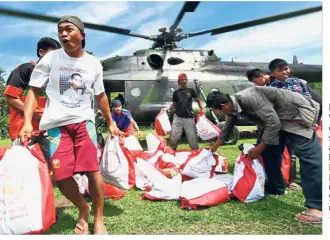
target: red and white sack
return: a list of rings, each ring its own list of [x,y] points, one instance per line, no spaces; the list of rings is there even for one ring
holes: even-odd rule
[[[124,143],[124,147],[128,149],[131,156],[133,157],[134,161],[136,161],[136,158],[140,156],[143,152],[143,149],[140,144],[137,138],[133,135],[126,137],[122,139]]]
[[[141,157],[140,159],[146,160],[149,163],[154,166],[155,166],[156,162],[157,162],[159,157],[163,155],[163,152],[161,151],[156,151],[158,152],[154,152],[151,157],[151,154],[150,157],[148,159]],[[146,153],[145,155],[147,155]]]
[[[202,140],[210,140],[214,139],[218,137],[220,133],[220,129],[206,117],[205,113],[198,113],[196,117],[196,128],[199,135]]]
[[[89,190],[88,183],[88,179],[86,175],[87,174],[80,175],[82,174],[75,174],[73,177],[77,183],[79,190],[80,194],[84,196],[88,196],[90,195]]]
[[[229,191],[230,186],[232,186],[233,179],[233,175],[229,174],[216,174],[211,178],[214,179],[219,180],[223,183],[227,185],[229,187],[228,189]]]
[[[167,153],[165,153],[160,156],[155,164],[156,167],[160,169],[169,168],[179,168],[179,165],[176,164],[176,157],[174,155]]]
[[[181,173],[183,176],[184,180],[196,178],[203,177],[211,178],[214,174],[216,168],[218,164],[218,160],[213,157],[212,152],[206,149],[201,149],[203,150],[194,151],[189,156],[184,164],[180,166]]]
[[[291,161],[291,157],[286,147],[285,147],[284,151],[282,155],[282,161],[281,170],[284,180],[285,184],[289,184],[290,182],[290,175]]]
[[[175,153],[175,160],[177,165],[180,166],[185,163],[188,158],[192,153],[192,151],[190,150],[180,150]]]
[[[197,209],[198,206],[215,206],[230,200],[229,192],[228,190],[228,186],[221,181],[217,179],[213,178],[198,178],[183,182],[181,186],[180,196],[181,204],[181,209]]]
[[[148,191],[148,192],[142,195],[142,199],[155,200],[178,200],[179,198],[180,191],[182,179],[180,174],[177,175],[170,179],[165,176],[157,169],[146,161],[139,159],[137,159],[136,167],[138,168],[140,180],[137,180],[138,184],[136,185],[141,189]]]
[[[321,145],[322,147],[322,139],[323,141],[322,132],[322,123],[321,125],[317,125],[315,128],[315,132],[316,132],[318,138]]]
[[[123,189],[127,190],[131,188],[135,185],[135,180],[134,159],[127,148],[125,148],[123,142],[119,140],[118,135],[113,138],[107,138],[102,157],[100,165],[101,174],[102,174],[104,182]]]
[[[126,193],[125,191],[115,186],[109,185],[111,184],[104,183],[104,196],[105,198],[109,198],[113,200],[118,200],[124,197]]]
[[[233,176],[233,183],[230,188],[232,195],[242,202],[251,202],[259,200],[264,197],[264,188],[266,175],[264,169],[262,165],[262,158],[254,159],[247,155],[249,150],[254,147],[252,144],[243,144],[244,150],[237,159],[235,165]]]
[[[48,167],[40,148],[37,143],[31,147],[15,146],[11,148],[1,148],[0,151],[0,235],[5,235],[38,234],[45,232],[56,220],[55,207],[55,202],[52,182],[49,173]]]
[[[222,154],[214,153],[213,156],[215,158],[218,160],[218,164],[216,168],[215,167],[215,172],[218,173],[227,173],[228,171],[228,162],[227,158],[223,155]]]
[[[157,134],[161,136],[166,136],[167,134],[167,133],[171,132],[171,123],[170,123],[168,115],[165,109],[162,109],[158,115],[156,116],[155,121],[155,129]]]
[[[166,146],[167,142],[163,137],[155,135],[151,133],[149,133],[146,137],[147,147],[147,151],[150,152],[154,152],[158,150],[159,150],[163,151]]]
[[[124,138],[124,147],[125,147],[130,151],[143,151],[143,149],[140,144],[138,140],[135,136],[129,136]]]

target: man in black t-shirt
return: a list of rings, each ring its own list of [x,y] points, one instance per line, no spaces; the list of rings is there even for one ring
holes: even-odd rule
[[[178,85],[181,87],[173,93],[173,104],[168,108],[175,108],[175,112],[172,124],[172,131],[170,137],[170,145],[175,151],[177,147],[183,131],[184,130],[189,144],[191,149],[195,150],[199,148],[197,139],[197,135],[194,117],[192,109],[192,98],[196,99],[199,106],[202,111],[205,112],[205,109],[201,100],[198,96],[195,90],[191,88],[187,88],[187,83],[188,81],[186,73],[181,73],[178,77]]]
[[[10,137],[14,144],[18,143],[19,136],[19,132],[23,126],[24,122],[24,103],[29,87],[30,77],[37,63],[32,61],[20,65],[13,70],[9,76],[6,84],[6,88],[4,94],[6,98],[6,101],[10,108],[9,133]],[[61,48],[60,43],[54,39],[49,37],[43,37],[38,41],[37,46],[37,55],[40,60],[47,52]],[[38,106],[35,111],[33,115],[33,120],[32,122],[33,128],[36,132],[39,128],[39,124],[47,99],[44,92],[42,95],[38,99]],[[49,164],[49,141],[46,134],[40,133],[39,135],[32,138],[31,144],[39,143],[44,156]]]

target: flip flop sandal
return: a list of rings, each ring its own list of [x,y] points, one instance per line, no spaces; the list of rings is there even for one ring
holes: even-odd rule
[[[88,227],[88,223],[85,223],[84,226],[83,226],[78,223],[76,223],[76,228],[83,232],[83,234],[78,234],[81,235],[87,235],[91,233],[89,231],[85,232],[86,227]],[[89,211],[90,213],[92,209],[90,205],[88,205],[89,207]]]
[[[318,216],[314,214],[308,213],[306,211],[303,211],[299,214],[306,216],[318,219],[321,221],[315,221],[301,220],[296,217],[295,219],[300,222],[302,223],[313,224],[322,224],[322,217]]]
[[[86,231],[84,230],[88,227],[88,223],[87,223],[83,226],[77,223],[76,226],[76,228],[83,232],[82,234],[75,234],[78,235],[88,235],[89,233],[89,231]]]
[[[297,191],[302,189],[301,186],[296,183],[290,183],[288,187],[287,188],[292,191]]]

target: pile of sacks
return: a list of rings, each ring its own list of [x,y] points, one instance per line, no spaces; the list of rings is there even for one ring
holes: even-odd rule
[[[137,139],[133,136],[122,138],[117,136],[113,138],[107,138],[100,164],[101,172],[105,183],[110,185],[115,188],[126,191],[134,187],[146,191],[142,194],[141,198],[145,200],[177,200],[181,201],[181,208],[186,209],[196,209],[202,206],[213,206],[218,205],[227,201],[234,197],[243,202],[255,201],[263,198],[265,177],[261,159],[251,159],[243,152],[238,158],[235,165],[234,175],[226,174],[228,171],[228,162],[225,156],[212,152],[207,149],[193,150],[183,150],[175,151],[166,145],[166,141],[163,137],[149,133],[146,138],[147,144],[147,151],[144,152]],[[246,153],[251,146],[246,145]],[[222,173],[218,175],[214,173]]]

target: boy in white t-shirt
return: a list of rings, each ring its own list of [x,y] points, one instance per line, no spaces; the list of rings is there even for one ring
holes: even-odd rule
[[[54,176],[63,195],[73,203],[79,210],[79,215],[75,230],[75,234],[88,234],[88,216],[91,209],[89,205],[80,194],[77,184],[72,176],[79,172],[85,172],[88,176],[90,192],[94,208],[94,234],[107,234],[103,219],[103,206],[104,202],[103,191],[103,180],[99,168],[97,157],[97,144],[95,126],[94,102],[94,95],[108,125],[111,136],[117,131],[112,121],[108,100],[104,91],[103,78],[103,70],[99,61],[93,56],[83,51],[85,40],[84,25],[78,17],[72,16],[63,16],[58,24],[58,36],[63,48],[45,55],[35,68],[31,76],[30,87],[26,100],[24,111],[24,125],[19,135],[23,141],[31,137],[32,128],[31,121],[34,111],[37,106],[37,101],[42,87],[46,87],[46,93],[48,97],[44,113],[40,122],[40,130],[47,130],[49,135],[51,160]]]

